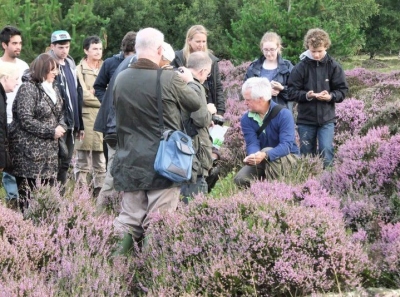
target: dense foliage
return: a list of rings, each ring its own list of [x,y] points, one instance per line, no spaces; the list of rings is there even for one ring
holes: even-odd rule
[[[28,62],[44,51],[49,44],[51,32],[60,29],[68,30],[73,38],[70,54],[79,61],[83,54],[81,43],[86,36],[98,34],[104,42],[104,56],[107,57],[119,51],[122,38],[126,32],[149,26],[157,28],[164,32],[167,42],[171,43],[176,50],[183,46],[187,29],[194,24],[203,24],[209,31],[209,46],[218,57],[232,60],[235,64],[253,59],[259,55],[259,41],[264,32],[272,29],[282,36],[285,49],[284,56],[296,63],[299,55],[303,50],[303,35],[312,27],[321,27],[330,33],[333,45],[330,53],[337,57],[347,56],[363,51],[369,52],[373,56],[382,52],[398,52],[399,33],[392,28],[398,28],[399,12],[399,2],[395,0],[339,0],[335,1],[307,0],[294,1],[290,0],[228,0],[189,1],[165,0],[81,0],[77,1],[65,0],[16,0],[1,0],[0,5],[2,11],[7,11],[0,20],[0,27],[8,24],[15,25],[23,30],[24,47],[21,56]]]

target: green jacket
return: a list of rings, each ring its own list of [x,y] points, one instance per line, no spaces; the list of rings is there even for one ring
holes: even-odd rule
[[[193,141],[193,146],[196,152],[196,156],[199,161],[201,165],[202,170],[197,172],[198,175],[208,176],[208,172],[212,167],[213,162],[212,157],[212,141],[209,132],[209,127],[211,123],[212,119],[212,115],[207,108],[207,102],[204,88],[197,80],[189,86],[196,92],[201,99],[201,106],[199,110],[190,113],[186,111],[183,112],[182,117],[185,122],[190,118],[192,119],[191,123],[193,124],[198,134],[192,137]]]
[[[119,74],[114,85],[113,94],[116,114],[117,148],[112,166],[112,174],[114,178],[114,186],[117,191],[129,191],[166,189],[177,185],[155,172],[154,163],[161,136],[161,132],[159,126],[156,89],[158,65],[146,59],[139,59],[136,63]],[[182,130],[181,118],[179,104],[186,110],[193,112],[200,108],[200,99],[194,91],[180,78],[176,72],[164,70],[161,76],[161,88],[163,106],[164,124],[166,129]]]

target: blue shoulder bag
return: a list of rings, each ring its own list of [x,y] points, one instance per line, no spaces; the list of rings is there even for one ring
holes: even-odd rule
[[[162,70],[157,70],[157,99],[159,123],[161,134],[160,144],[157,153],[154,165],[154,170],[159,174],[176,183],[182,183],[191,179],[193,157],[195,154],[192,144],[192,140],[190,136],[181,131],[165,130],[163,118],[163,106],[161,96],[160,75],[161,77]]]

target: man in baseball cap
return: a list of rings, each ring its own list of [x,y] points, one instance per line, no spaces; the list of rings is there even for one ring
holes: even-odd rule
[[[82,105],[83,99],[82,88],[78,84],[76,73],[76,65],[73,59],[69,54],[71,39],[70,34],[64,30],[57,30],[52,33],[51,38],[51,49],[48,53],[56,59],[59,65],[59,73],[56,77],[56,82],[64,101],[64,120],[68,127],[68,129],[64,136],[68,149],[69,154],[68,157],[60,159],[60,164],[57,179],[62,185],[65,185],[67,178],[67,174],[74,149],[74,136],[81,140],[84,136],[84,129],[82,117]]]

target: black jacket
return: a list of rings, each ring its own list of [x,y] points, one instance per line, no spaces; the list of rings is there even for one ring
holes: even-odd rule
[[[5,168],[11,165],[10,158],[8,152],[8,144],[7,125],[6,98],[6,94],[4,89],[1,83],[0,84],[0,168]]]
[[[335,103],[339,103],[343,101],[348,91],[348,87],[343,69],[333,58],[332,59],[328,54],[320,61],[313,60],[308,57],[304,57],[293,69],[290,75],[288,83],[289,99],[298,102],[298,109],[297,124],[322,125],[336,121],[335,116]],[[330,92],[332,96],[332,100],[328,102],[315,99],[307,100],[306,93],[311,90],[318,93],[324,90]]]
[[[207,92],[207,103],[211,103],[215,104],[217,110],[217,114],[222,115],[225,113],[225,97],[223,91],[219,69],[218,63],[219,59],[210,53],[209,54],[212,61],[211,75],[207,79],[207,80],[203,85]],[[183,56],[183,50],[175,51],[175,58],[172,62],[171,65],[178,68],[178,67],[185,66],[186,68],[186,61]]]
[[[84,125],[82,116],[83,98],[83,90],[76,75],[76,66],[75,62],[71,56],[68,56],[66,59],[70,67],[76,81],[77,95],[78,107],[77,105],[78,110],[73,110],[69,103],[69,98],[64,84],[62,80],[61,74],[58,74],[55,79],[55,83],[60,92],[61,97],[64,103],[64,120],[66,125],[68,129],[74,129],[74,131],[79,131],[84,130]],[[77,124],[74,120],[74,113],[78,113],[79,122]],[[56,56],[51,49],[48,53],[57,60]]]
[[[94,131],[101,132],[107,134],[116,133],[116,127],[115,110],[113,100],[113,89],[115,82],[116,78],[120,72],[128,68],[129,65],[137,61],[136,55],[126,57],[118,66],[115,70],[108,85],[107,89],[105,93],[99,110],[94,124]]]
[[[285,88],[276,96],[272,96],[272,100],[277,103],[283,105],[287,107],[287,101],[289,101],[287,87],[289,77],[291,70],[292,72],[293,67],[292,63],[288,60],[283,59],[279,54],[278,57],[278,71],[273,80],[278,82],[282,84]],[[265,56],[261,56],[260,58],[252,62],[246,72],[244,81],[251,77],[260,77],[261,69],[263,64],[265,60]]]
[[[103,100],[103,98],[106,93],[106,91],[111,79],[117,68],[120,64],[125,58],[123,52],[118,53],[120,54],[116,54],[111,57],[106,59],[103,63],[98,75],[93,86],[93,87],[95,91],[95,95],[99,100],[101,103]]]

